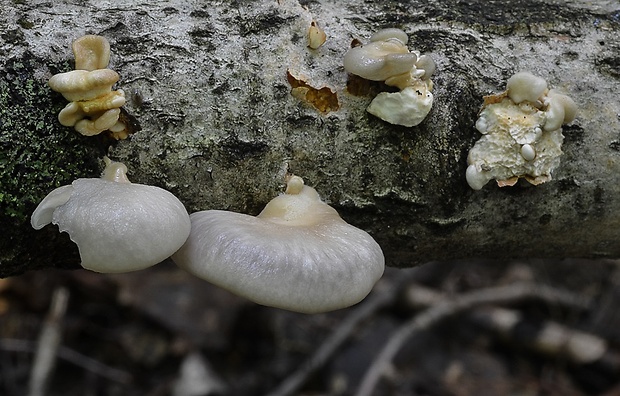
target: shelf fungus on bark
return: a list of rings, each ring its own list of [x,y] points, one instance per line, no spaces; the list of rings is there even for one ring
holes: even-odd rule
[[[260,304],[305,313],[325,312],[350,306],[362,300],[384,272],[384,257],[380,247],[369,234],[345,222],[334,209],[321,200],[316,190],[305,185],[300,177],[292,176],[288,179],[286,192],[270,201],[257,217],[221,210],[208,210],[191,214],[192,230],[186,243],[172,258],[181,267],[199,277]]]
[[[511,77],[507,83],[507,90],[501,94],[486,96],[475,127],[482,135],[468,154],[468,167],[466,171],[466,180],[472,189],[479,190],[491,179],[495,179],[500,187],[514,185],[521,177],[532,184],[537,185],[551,180],[553,171],[559,166],[563,139],[561,126],[572,121],[576,117],[577,107],[571,98],[552,89],[548,90],[546,80],[526,72],[520,72]]]
[[[81,134],[91,136],[109,130],[115,139],[125,139],[129,133],[129,129],[125,123],[119,120],[121,113],[121,108],[125,103],[125,95],[123,90],[112,91],[112,87],[119,79],[119,75],[114,71],[107,68],[110,56],[110,45],[104,37],[93,35],[87,35],[73,41],[72,47],[75,58],[75,70],[69,72],[57,74],[51,77],[48,83],[53,90],[59,92],[70,102],[59,114],[58,118],[60,123],[65,126],[72,126]]]
[[[77,244],[84,268],[97,272],[108,273],[127,272],[146,268],[156,264],[171,256],[187,240],[191,227],[189,216],[183,204],[171,193],[158,187],[129,182],[126,175],[127,169],[124,164],[111,161],[106,158],[106,167],[101,178],[81,178],[68,185],[57,188],[47,195],[38,206],[31,217],[31,225],[38,230],[50,223],[58,225],[60,232],[67,232],[72,240]]]
[[[427,55],[422,55],[417,51],[409,51],[407,47],[408,37],[406,33],[399,29],[392,28],[379,31],[372,36],[369,43],[351,48],[344,56],[344,66],[347,72],[371,81],[384,81],[387,85],[397,87],[400,92],[381,92],[373,100],[367,108],[368,112],[390,123],[410,127],[420,124],[430,112],[433,102],[433,95],[431,91],[434,85],[430,79],[435,70],[435,62]]]

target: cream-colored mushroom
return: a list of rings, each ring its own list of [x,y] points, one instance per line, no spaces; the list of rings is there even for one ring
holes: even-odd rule
[[[286,193],[271,200],[257,217],[227,211],[209,210],[191,214],[192,230],[186,243],[172,258],[181,267],[201,278],[260,304],[306,313],[325,312],[350,306],[362,300],[370,291],[384,271],[384,259],[381,249],[369,234],[345,222],[332,207],[323,202],[313,188],[305,186],[301,178],[294,176],[288,180]]]
[[[547,131],[552,131],[558,129],[564,124],[571,122],[575,119],[577,111],[577,106],[571,98],[551,88],[548,93],[544,104],[547,106],[546,113],[546,121],[543,128]]]
[[[400,29],[390,28],[375,33],[367,44],[351,48],[344,56],[344,66],[347,71],[368,80],[377,81],[383,81],[388,85],[397,87],[402,91],[395,93],[382,92],[373,100],[367,110],[372,114],[390,123],[410,127],[421,123],[430,111],[433,101],[431,76],[435,70],[435,64],[428,55],[421,55],[416,51],[410,52],[406,45],[408,40],[407,34]]]
[[[54,190],[45,197],[32,214],[31,221],[33,228],[40,229],[50,223],[58,225],[61,232],[67,232],[72,240],[77,244],[84,268],[97,272],[114,273],[138,270],[157,264],[173,254],[187,239],[191,226],[188,214],[182,203],[171,193],[159,187],[130,183],[126,176],[127,169],[124,164],[107,160],[105,169],[101,178],[84,178],[75,180],[71,185],[65,185]]]
[[[120,109],[125,103],[125,96],[122,90],[112,91],[112,87],[119,79],[119,75],[114,71],[106,68],[108,64],[110,55],[110,47],[108,41],[101,36],[89,35],[75,40],[72,46],[76,61],[76,70],[52,76],[48,82],[50,87],[54,90],[61,93],[70,103],[59,113],[58,119],[61,124],[67,126],[74,126],[77,131],[85,135],[92,136],[111,129],[113,138],[125,138],[128,134],[126,126],[120,119]]]
[[[325,43],[327,36],[325,32],[319,25],[315,20],[313,20],[308,31],[308,47],[312,49],[317,49]]]
[[[72,44],[72,48],[75,59],[75,70],[81,70],[94,71],[94,70],[107,68],[110,58],[110,45],[107,39],[101,36],[95,35],[85,35],[75,40]]]
[[[78,70],[57,74],[51,77],[48,83],[53,90],[59,92],[70,102],[85,101],[92,100],[110,93],[112,87],[119,79],[119,74],[109,69],[101,69],[92,71]]]
[[[409,52],[405,42],[391,34],[385,35],[381,33],[378,37],[386,38],[383,40],[376,40],[362,46],[352,48],[345,54],[344,61],[344,67],[348,72],[359,76],[368,80],[377,81],[384,81],[389,78],[410,72],[417,60],[417,54]]]
[[[542,78],[534,75],[528,72],[519,72],[508,79],[506,87],[508,95],[513,102],[517,104],[525,101],[534,102],[538,101],[547,91],[547,82]]]

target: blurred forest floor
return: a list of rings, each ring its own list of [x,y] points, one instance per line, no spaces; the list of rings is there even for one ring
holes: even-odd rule
[[[0,281],[0,396],[34,395],[37,387],[42,395],[84,396],[113,395],[131,396],[268,395],[427,395],[431,396],[508,395],[620,395],[620,260],[538,260],[503,262],[476,261],[466,262],[432,263],[406,270],[390,268],[369,297],[354,307],[326,314],[304,315],[257,305],[198,279],[166,262],[145,271],[115,275],[103,275],[85,271],[38,271]],[[35,363],[46,350],[56,356],[54,370],[33,375]],[[50,311],[54,294],[65,296],[67,305]],[[515,284],[547,292],[540,294],[517,294]],[[395,353],[378,358],[390,339]],[[468,294],[486,291],[481,299],[468,300]],[[61,336],[56,339],[42,335],[51,329]]]

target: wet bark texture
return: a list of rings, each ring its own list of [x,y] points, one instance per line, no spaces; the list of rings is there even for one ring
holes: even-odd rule
[[[80,261],[76,246],[53,225],[34,232],[28,218],[40,200],[52,189],[80,177],[97,177],[105,154],[128,165],[132,182],[158,185],[176,194],[190,210],[223,209],[255,214],[282,189],[286,171],[300,175],[349,222],[372,233],[384,250],[388,265],[406,267],[433,260],[480,257],[620,257],[620,103],[620,11],[616,2],[490,1],[486,0],[345,2],[269,0],[188,2],[173,0],[134,4],[130,2],[2,2],[0,15],[0,277],[40,268],[76,268]],[[501,189],[491,182],[480,191],[472,191],[465,182],[466,154],[480,135],[473,126],[484,95],[501,91],[512,73],[528,70],[570,95],[581,108],[577,119],[564,129],[564,154],[551,182],[535,187],[524,182]],[[353,38],[365,41],[373,32],[386,27],[400,27],[410,35],[409,48],[431,55],[437,64],[434,107],[424,123],[411,129],[387,124],[364,111],[372,96],[353,96],[346,90],[347,76],[341,61]],[[88,138],[58,124],[56,117],[67,101],[46,86],[49,76],[72,69],[71,41],[84,34],[100,34],[110,41],[112,52],[110,67],[122,76],[116,87],[125,90],[128,99],[125,109],[142,129],[119,143],[103,136]],[[291,95],[287,69],[313,87],[330,86],[338,95],[339,110],[324,114]],[[306,34],[313,18],[327,31],[327,43],[315,51],[308,48]]]

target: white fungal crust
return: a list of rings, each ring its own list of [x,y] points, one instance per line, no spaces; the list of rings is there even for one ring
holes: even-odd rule
[[[273,199],[257,217],[225,211],[211,210],[194,213],[190,216],[192,224],[190,236],[184,245],[172,258],[181,267],[201,278],[260,304],[305,313],[325,312],[350,306],[362,300],[370,291],[384,271],[384,259],[381,249],[368,233],[346,223],[333,208],[322,202],[313,188],[304,185],[298,193],[284,194]]]
[[[110,273],[126,272],[146,268],[162,261],[173,254],[186,240],[191,228],[189,217],[182,203],[171,193],[158,187],[93,178],[75,180],[72,185],[59,187],[45,197],[32,215],[31,222],[36,230],[50,223],[58,225],[61,232],[67,232],[78,247],[84,268],[97,272]]]
[[[406,46],[408,39],[407,34],[400,29],[390,28],[375,33],[367,44],[352,48],[344,56],[344,66],[347,71],[368,80],[383,81],[388,85],[397,87],[402,91],[396,94],[382,93],[375,98],[367,110],[372,114],[384,120],[393,124],[408,126],[418,125],[426,117],[432,105],[433,97],[430,92],[433,85],[430,79],[435,70],[435,62],[427,55],[421,55],[416,51],[410,52]],[[422,94],[415,95],[410,92],[404,92],[413,88]]]
[[[542,79],[525,72],[521,72],[510,78],[506,92],[487,97],[475,125],[476,129],[483,135],[469,152],[466,179],[472,189],[479,190],[491,179],[496,179],[499,186],[510,186],[515,184],[520,177],[535,185],[552,180],[552,172],[560,165],[561,147],[564,137],[560,126],[574,119],[577,109],[575,103],[567,96],[547,89],[547,83]]]

